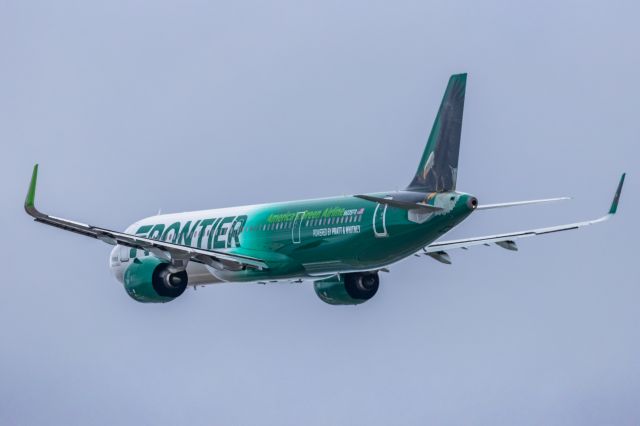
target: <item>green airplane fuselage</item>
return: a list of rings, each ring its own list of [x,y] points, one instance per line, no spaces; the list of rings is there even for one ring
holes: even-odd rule
[[[475,207],[475,198],[467,194],[454,192],[424,194],[425,205],[440,208],[436,211],[402,208],[348,196],[163,215],[147,218],[126,229],[128,233],[196,248],[221,250],[234,254],[260,258],[268,264],[268,269],[218,270],[210,267],[210,271],[217,280],[236,282],[264,281],[315,277],[347,272],[376,270],[398,261],[416,252],[441,236],[467,217]],[[132,259],[150,256],[146,251],[124,248]],[[370,196],[385,198],[389,193],[377,193]]]

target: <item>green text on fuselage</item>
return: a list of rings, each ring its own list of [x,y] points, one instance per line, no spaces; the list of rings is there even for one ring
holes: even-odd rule
[[[168,225],[162,223],[156,224],[148,224],[140,226],[135,234],[146,238],[168,242],[175,244],[206,249],[216,249],[240,247],[240,235],[247,220],[247,215],[242,215],[238,216],[233,216],[217,218],[208,218],[200,220],[189,220],[183,223],[179,221],[174,222]],[[130,257],[136,257],[137,249],[131,249]]]

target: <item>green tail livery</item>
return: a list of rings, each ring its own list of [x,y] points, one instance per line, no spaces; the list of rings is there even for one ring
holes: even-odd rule
[[[371,299],[379,288],[379,272],[388,270],[389,266],[409,256],[427,256],[446,265],[451,263],[449,252],[454,249],[493,244],[508,250],[517,250],[516,240],[523,238],[579,228],[606,220],[616,213],[625,175],[621,178],[608,214],[598,219],[544,228],[446,241],[440,238],[475,211],[557,201],[567,197],[481,205],[474,196],[456,190],[457,173],[467,74],[451,76],[415,175],[404,190],[257,205],[160,215],[139,220],[121,232],[43,214],[34,207],[38,166],[34,168],[24,208],[36,221],[100,240],[113,246],[110,257],[110,269],[132,298],[141,302],[168,302],[181,295],[187,287],[217,283],[255,282],[262,283],[311,281],[320,300],[333,305],[356,305]]]

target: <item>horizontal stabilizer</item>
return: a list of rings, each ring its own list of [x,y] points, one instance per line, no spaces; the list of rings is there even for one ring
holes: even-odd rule
[[[567,200],[571,199],[571,197],[559,197],[553,198],[532,200],[513,202],[501,203],[481,205],[478,205],[476,209],[479,210],[485,210],[499,208],[518,206],[536,204],[552,202],[558,201]]]
[[[366,195],[354,195],[355,197],[363,199],[369,201],[376,202],[382,204],[386,204],[390,206],[406,210],[413,210],[418,209],[423,210],[429,212],[433,212],[442,210],[441,208],[418,202],[413,202],[401,200],[390,198],[385,198]]]

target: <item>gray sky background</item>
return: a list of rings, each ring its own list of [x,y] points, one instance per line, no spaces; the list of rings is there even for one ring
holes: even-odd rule
[[[638,2],[487,1],[481,2],[273,1],[269,2],[141,1],[78,2],[0,1],[0,138],[3,148],[0,172],[5,269],[0,300],[0,424],[10,424],[425,425],[639,424],[640,419],[640,282],[637,271],[640,82]],[[358,307],[331,307],[318,300],[310,285],[222,285],[191,291],[168,305],[143,305],[132,301],[108,272],[108,245],[31,222],[21,209],[33,163],[41,162],[38,202],[44,212],[118,229],[161,209],[166,212],[394,189],[406,185],[415,170],[450,73],[469,72],[458,187],[486,203],[565,195],[576,198],[560,204],[478,212],[451,233],[454,238],[595,218],[607,210],[621,171],[629,172],[619,214],[612,222],[580,231],[522,241],[517,255],[495,247],[452,252],[453,266],[415,257],[392,268],[375,299]]]

